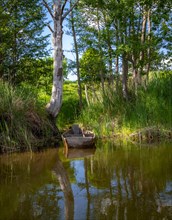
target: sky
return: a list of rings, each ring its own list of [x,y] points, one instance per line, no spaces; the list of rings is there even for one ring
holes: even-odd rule
[[[63,36],[63,46],[64,54],[67,59],[74,60],[75,58],[74,54],[71,52],[69,51],[72,50],[73,39],[72,37],[65,34]],[[69,73],[69,80],[73,81],[77,80],[77,76],[73,74]]]

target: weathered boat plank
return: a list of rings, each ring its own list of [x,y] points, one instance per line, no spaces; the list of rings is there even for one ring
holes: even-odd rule
[[[65,146],[65,148],[86,148],[93,147],[95,144],[95,134],[89,131],[82,131],[81,129],[77,129],[80,127],[74,126],[74,130],[73,127],[67,131],[62,134],[62,138]]]

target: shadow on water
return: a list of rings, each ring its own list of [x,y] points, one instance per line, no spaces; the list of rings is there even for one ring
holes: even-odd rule
[[[41,153],[31,154],[22,154],[0,157],[0,219],[67,219],[65,220],[106,219],[147,219],[172,219],[172,148],[169,144],[156,147],[147,147],[141,148],[129,145],[127,146],[116,146],[115,144],[106,142],[97,144],[97,149],[91,152],[85,151],[85,156],[83,151],[72,150],[67,156],[63,154],[63,149],[51,149]]]

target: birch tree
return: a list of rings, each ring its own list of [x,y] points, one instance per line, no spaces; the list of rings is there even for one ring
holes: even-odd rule
[[[56,118],[58,114],[60,111],[62,103],[63,83],[63,70],[62,66],[63,56],[62,44],[63,28],[63,24],[64,20],[67,16],[77,4],[80,0],[76,0],[75,2],[69,9],[65,10],[67,7],[68,0],[53,0],[50,5],[47,0],[43,0],[43,4],[47,9],[53,21],[53,29],[49,24],[48,26],[50,30],[52,33],[52,40],[54,52],[53,57],[53,81],[52,92],[50,101],[47,105],[46,107],[47,111],[50,115],[52,118]]]

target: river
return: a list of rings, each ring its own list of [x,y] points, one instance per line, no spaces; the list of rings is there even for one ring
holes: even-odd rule
[[[63,147],[52,149],[37,153],[24,153],[0,156],[0,220],[28,220],[32,219],[59,220],[102,220],[106,219],[110,220],[117,219],[145,220],[172,219],[172,144],[153,145],[141,147],[129,144],[125,145],[121,145],[110,142],[102,142],[97,144],[97,148],[88,150],[77,150],[69,151],[68,156],[63,153]]]

